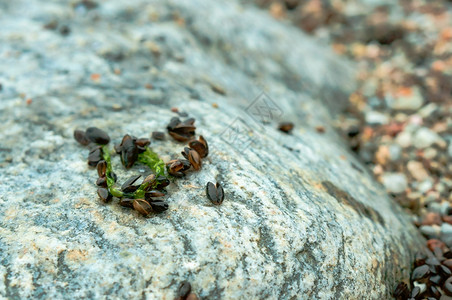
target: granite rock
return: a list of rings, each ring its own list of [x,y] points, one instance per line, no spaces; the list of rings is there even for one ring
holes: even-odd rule
[[[89,1],[56,1],[19,0],[0,2],[0,83],[2,87],[0,94],[0,297],[10,299],[75,299],[86,298],[173,299],[180,281],[188,280],[201,299],[327,299],[388,298],[396,282],[408,278],[414,249],[422,248],[423,241],[409,220],[351,153],[331,125],[331,118],[353,86],[352,67],[294,28],[277,22],[261,11],[237,1],[219,2],[203,0],[163,1]],[[171,184],[168,189],[168,212],[148,218],[114,204],[104,205],[97,199],[95,186],[96,172],[86,164],[87,150],[73,141],[73,129],[97,126],[109,132],[113,142],[118,142],[125,133],[147,138],[154,130],[163,130],[172,116],[171,106],[196,118],[197,132],[209,141],[211,150],[201,170]],[[153,141],[152,148],[166,161],[178,156],[183,146],[167,137],[164,141]],[[206,197],[204,187],[209,180],[222,182],[226,196],[222,206],[213,206]],[[127,171],[121,169],[118,156],[113,161],[121,183],[128,175],[148,172],[142,165]],[[276,130],[278,121],[294,121],[295,130],[289,135]],[[256,115],[256,105],[274,105]],[[325,127],[324,134],[314,130],[319,124]]]

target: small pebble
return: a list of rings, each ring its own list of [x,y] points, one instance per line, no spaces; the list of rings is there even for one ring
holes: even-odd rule
[[[412,176],[418,181],[422,181],[426,179],[429,175],[423,166],[424,165],[420,162],[416,161],[409,161],[407,164],[407,168],[411,175]]]
[[[416,148],[421,149],[429,147],[433,144],[442,139],[438,136],[439,135],[428,128],[422,127],[415,133],[413,141],[413,144]]]
[[[437,225],[441,225],[441,223],[442,223],[440,214],[432,212],[430,212],[426,214],[422,222],[422,225],[432,225],[436,224]]]
[[[365,117],[367,124],[372,125],[380,125],[387,124],[389,121],[389,117],[384,114],[377,111],[371,110],[372,111],[368,111],[365,115]]]
[[[452,225],[447,223],[443,223],[441,226],[441,240],[450,248],[452,248]]]
[[[411,133],[407,132],[403,131],[405,132],[401,132],[396,138],[396,142],[403,148],[406,148],[411,146],[412,144],[412,137]]]
[[[436,226],[424,225],[419,227],[421,233],[430,239],[435,239],[440,237],[441,231],[440,227],[438,226]]]
[[[401,173],[385,173],[382,177],[382,182],[386,189],[390,192],[395,194],[399,194],[404,192],[406,190],[407,186],[407,181],[405,175]]]

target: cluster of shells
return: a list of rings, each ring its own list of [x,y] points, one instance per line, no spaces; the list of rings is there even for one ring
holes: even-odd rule
[[[417,253],[414,265],[414,269],[411,275],[411,279],[410,284],[412,288],[410,289],[406,282],[399,283],[394,292],[393,296],[397,299],[403,300],[408,299],[426,299],[430,300],[437,299],[445,300],[452,299],[452,252],[449,250],[445,251],[443,246],[439,243],[430,243],[428,246],[431,251],[426,254]]]
[[[165,189],[170,183],[169,178],[177,178],[185,176],[190,169],[198,171],[202,168],[202,161],[209,153],[208,143],[202,135],[195,139],[195,119],[191,118],[183,121],[174,116],[167,126],[168,134],[177,141],[189,143],[181,153],[184,159],[177,159],[169,161],[166,165],[167,176],[162,165],[157,173],[154,167],[154,174],[150,174],[139,183],[140,175],[132,176],[122,184],[119,190],[113,187],[117,181],[117,176],[113,171],[110,160],[110,154],[105,147],[110,141],[109,135],[99,128],[91,127],[85,131],[79,130],[74,130],[74,137],[82,146],[89,146],[88,165],[97,169],[98,177],[96,184],[98,188],[97,193],[102,202],[107,203],[113,201],[124,207],[132,208],[145,217],[153,213],[159,213],[168,209],[168,204],[162,199],[167,193]],[[145,155],[151,142],[146,138],[139,138],[126,134],[120,143],[114,146],[116,154],[120,156],[122,165],[127,169],[131,168],[139,158],[141,154]],[[224,197],[224,191],[219,183],[215,184],[208,182],[206,189],[207,197],[215,204],[222,204]],[[160,140],[164,138],[163,132],[153,132],[152,137]],[[164,162],[157,158],[156,165]]]

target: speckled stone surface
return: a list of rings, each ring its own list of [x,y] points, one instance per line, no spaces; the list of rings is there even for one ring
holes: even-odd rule
[[[408,219],[350,153],[331,127],[330,118],[353,85],[352,68],[294,28],[278,23],[252,6],[233,1],[99,1],[97,6],[67,1],[0,1],[0,298],[69,299],[91,298],[102,299],[173,299],[179,282],[189,280],[200,299],[388,299],[395,281],[408,277],[413,246],[420,247],[422,240]],[[72,139],[74,128],[97,126],[109,132],[115,143],[126,133],[148,138],[154,130],[163,130],[172,116],[171,107],[177,107],[196,119],[197,131],[209,141],[211,150],[201,170],[171,184],[169,188],[169,211],[147,219],[115,204],[102,205],[96,196],[96,172],[86,165],[87,151]],[[167,161],[178,156],[184,145],[167,137],[165,141],[153,141],[151,147]],[[227,197],[221,206],[213,206],[206,197],[204,188],[208,181],[220,181]],[[112,158],[121,183],[130,175],[149,171],[140,165],[125,173],[116,156]],[[275,129],[281,120],[295,122],[293,134],[288,136]],[[256,115],[256,104],[275,103],[272,112],[263,109]],[[325,134],[314,130],[319,125],[326,127]],[[267,116],[268,124],[259,123],[261,116]]]

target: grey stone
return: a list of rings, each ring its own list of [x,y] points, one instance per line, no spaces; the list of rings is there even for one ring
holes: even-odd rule
[[[393,161],[398,161],[401,157],[402,152],[402,148],[397,144],[392,144],[389,146],[390,160]]]
[[[397,194],[403,193],[406,190],[407,186],[407,181],[405,175],[402,173],[386,173],[382,175],[382,182],[385,187],[389,192]]]
[[[443,223],[441,226],[441,239],[449,248],[452,247],[452,225],[451,225],[447,223]]]
[[[440,212],[442,216],[447,215],[448,210],[450,206],[450,203],[446,201],[445,201],[441,203],[441,208]]]
[[[387,116],[384,114],[377,111],[367,111],[365,115],[366,123],[372,125],[378,125],[387,124],[389,120]]]
[[[406,164],[407,169],[410,173],[412,177],[413,177],[418,181],[422,181],[428,178],[429,176],[428,172],[424,168],[422,163],[418,161],[410,160],[412,161],[408,161],[407,166]]]
[[[441,204],[436,202],[433,202],[428,204],[428,210],[432,212],[439,213],[443,212],[442,211],[442,207]]]
[[[438,105],[435,103],[430,103],[421,108],[418,112],[419,115],[424,118],[428,118],[431,115],[436,111],[438,110]]]
[[[0,92],[0,262],[0,297],[14,299],[173,299],[180,281],[188,280],[200,299],[358,299],[388,299],[396,282],[409,278],[412,254],[422,247],[424,241],[409,219],[356,160],[333,128],[331,119],[353,88],[353,67],[294,28],[277,22],[265,13],[236,1],[183,0],[179,1],[98,1],[98,7],[93,9],[60,1],[17,0],[0,2],[0,80],[6,93]],[[87,150],[76,143],[72,136],[74,129],[96,126],[107,131],[115,144],[127,133],[147,138],[153,130],[163,130],[172,116],[171,106],[196,118],[197,134],[202,134],[210,142],[210,154],[204,161],[202,169],[174,182],[168,188],[169,211],[146,219],[114,203],[107,205],[101,203],[96,195],[96,172],[86,165]],[[277,105],[282,115],[263,125],[245,110],[263,90]],[[151,147],[166,161],[178,156],[184,145],[168,139],[152,142]],[[222,206],[212,206],[203,191],[208,180],[222,182],[226,196]],[[128,171],[121,169],[118,156],[112,158],[121,184],[128,176],[148,170],[140,165]],[[278,121],[292,120],[296,127],[290,136],[276,130]],[[53,20],[72,29],[68,35],[43,27]],[[241,124],[244,131],[227,130],[235,124]],[[322,134],[315,131],[317,125],[325,125],[326,132]]]
[[[431,225],[433,226],[427,225],[423,225],[419,227],[419,228],[422,234],[423,234],[429,238],[430,239],[435,238],[439,238],[441,234],[441,228],[437,225]]]
[[[386,97],[386,101],[389,107],[394,110],[399,111],[414,111],[422,107],[423,101],[422,95],[418,87],[412,87],[412,93],[409,95],[400,95],[396,97]]]
[[[417,131],[414,136],[413,143],[413,145],[417,148],[421,149],[426,148],[437,142],[441,141],[441,137],[430,129],[425,127],[420,127]]]
[[[396,140],[396,141],[401,147],[406,148],[411,146],[412,144],[412,135],[411,133],[407,131],[404,131],[397,135]]]
[[[417,185],[417,190],[421,193],[425,193],[431,189],[433,188],[434,181],[430,177],[425,180],[421,182]]]
[[[448,150],[448,155],[451,159],[452,157],[452,141],[449,141]]]

